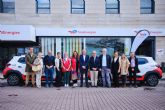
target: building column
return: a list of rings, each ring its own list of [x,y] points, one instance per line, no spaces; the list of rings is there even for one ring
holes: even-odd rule
[[[85,13],[88,14],[97,14],[95,13],[100,14],[105,14],[105,0],[85,0]]]
[[[34,0],[15,0],[15,14],[17,15],[21,14],[19,15],[28,15],[29,17],[30,14],[34,14],[32,15],[36,14],[36,1]]]
[[[51,0],[51,13],[54,14],[60,14],[58,13],[65,14],[69,14],[70,12],[70,0]]]
[[[158,14],[165,14],[165,8],[164,3],[165,5],[165,0],[155,0],[155,13]]]
[[[120,0],[120,13],[121,15],[125,15],[129,16],[127,15],[134,17],[135,15],[139,15],[140,13],[140,0],[130,0],[132,1],[128,0]]]

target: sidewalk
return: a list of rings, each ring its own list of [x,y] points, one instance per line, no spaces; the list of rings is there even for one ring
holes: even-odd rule
[[[94,88],[88,88],[88,89],[84,87],[82,88],[79,87],[75,88],[67,88],[63,87],[59,88],[46,88],[42,87],[41,89],[29,87],[25,88],[26,87],[10,87],[8,86],[0,88],[0,110],[54,110],[165,110],[165,85],[165,81],[161,80],[162,85],[150,88],[146,87],[132,88],[127,87],[125,88],[100,88],[102,87]]]

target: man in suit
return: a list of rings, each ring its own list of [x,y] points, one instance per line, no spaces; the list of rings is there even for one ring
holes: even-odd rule
[[[55,61],[55,57],[53,56],[51,51],[48,51],[48,56],[47,54],[44,58],[45,71],[46,83],[46,87],[50,87],[48,86],[53,87],[53,77],[54,71]]]
[[[97,87],[98,75],[100,60],[99,62],[99,57],[97,57],[96,52],[97,51],[93,51],[92,54],[92,56],[91,56],[89,61],[90,71],[92,86],[93,86]]]
[[[104,48],[102,50],[102,55],[99,56],[100,62],[100,69],[102,76],[103,83],[103,87],[111,87],[111,77],[110,79],[111,75],[110,77],[111,72],[110,67],[111,69],[111,56],[107,54],[107,50],[108,49]]]
[[[34,61],[37,57],[33,52],[33,48],[31,47],[30,46],[28,54],[26,54],[25,58],[26,66],[25,70],[26,74],[26,80],[25,85],[27,88],[29,81],[29,77],[31,74],[32,80],[32,86],[35,87],[35,74],[32,70],[32,68]]]
[[[130,86],[131,88],[132,86],[132,79],[134,79],[134,87],[137,88],[136,79],[136,72],[137,74],[139,70],[138,67],[138,59],[136,57],[134,52],[131,52],[130,54],[129,63],[130,61],[129,72]]]
[[[86,87],[89,87],[88,82],[88,71],[89,63],[88,65],[89,61],[89,57],[90,56],[86,55],[86,50],[82,50],[82,55],[80,55],[80,67],[81,79],[81,83],[80,87],[83,87],[83,74],[85,74],[85,77]]]

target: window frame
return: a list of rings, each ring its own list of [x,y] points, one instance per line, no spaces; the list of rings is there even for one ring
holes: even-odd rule
[[[72,5],[72,3],[73,5],[72,0],[70,0],[71,4],[71,14],[85,14],[85,0],[83,0],[83,8],[73,8]],[[81,9],[83,10],[83,13],[73,13],[73,10],[78,10]]]
[[[107,1],[108,0],[105,0],[105,14],[120,14],[120,0],[116,0],[118,3],[118,7],[116,8],[107,8]],[[110,9],[117,9],[118,11],[117,12],[119,13],[107,13],[107,9],[109,10]]]
[[[14,7],[12,8],[4,7],[4,2],[6,1],[0,0],[1,4],[0,2],[1,8],[0,9],[0,13],[6,13],[11,14],[15,14],[15,1],[16,0],[12,1],[14,3]],[[13,11],[11,13],[9,12],[4,12],[5,9],[9,9]],[[9,3],[9,2],[8,1],[8,3]]]
[[[141,0],[140,1],[140,14],[155,14],[155,0],[150,0],[151,2],[151,8],[149,7],[141,7]],[[143,9],[150,9],[152,11],[149,13],[143,13],[141,10]]]
[[[51,1],[49,0],[49,8],[44,8],[38,7],[38,0],[36,0],[36,13],[39,14],[50,14],[51,12]],[[39,13],[38,9],[39,10],[40,9],[48,9],[50,11],[47,13]]]

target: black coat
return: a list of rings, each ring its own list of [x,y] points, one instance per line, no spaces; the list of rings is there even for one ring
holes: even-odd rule
[[[97,68],[97,70],[99,70],[100,64],[99,56],[98,58],[96,55],[95,62],[94,61],[94,57],[93,56],[91,57],[90,58],[89,62],[90,70],[94,70],[91,68]]]
[[[135,72],[138,73],[139,72],[138,63],[138,58],[135,57]],[[131,69],[131,64],[130,64],[129,68],[129,72],[133,71]],[[131,63],[131,58],[130,56],[129,61]]]
[[[44,58],[44,61],[43,61],[46,68],[46,65],[51,66],[53,66],[51,65],[55,66],[55,57],[54,56],[50,56],[46,55]]]
[[[115,63],[114,58],[114,56],[112,62],[111,66],[111,70],[112,74],[117,74],[118,73],[119,65],[119,56]]]
[[[109,69],[111,69],[111,56],[110,55],[106,55],[106,61],[108,70]],[[99,56],[100,64],[100,68],[102,68],[102,61],[103,55],[101,55]]]
[[[86,68],[86,70],[88,70],[89,64],[89,56],[87,55],[86,54],[85,61],[84,60],[83,55],[80,55],[79,64],[80,62],[80,71],[84,70],[83,69],[82,66],[85,66]]]

